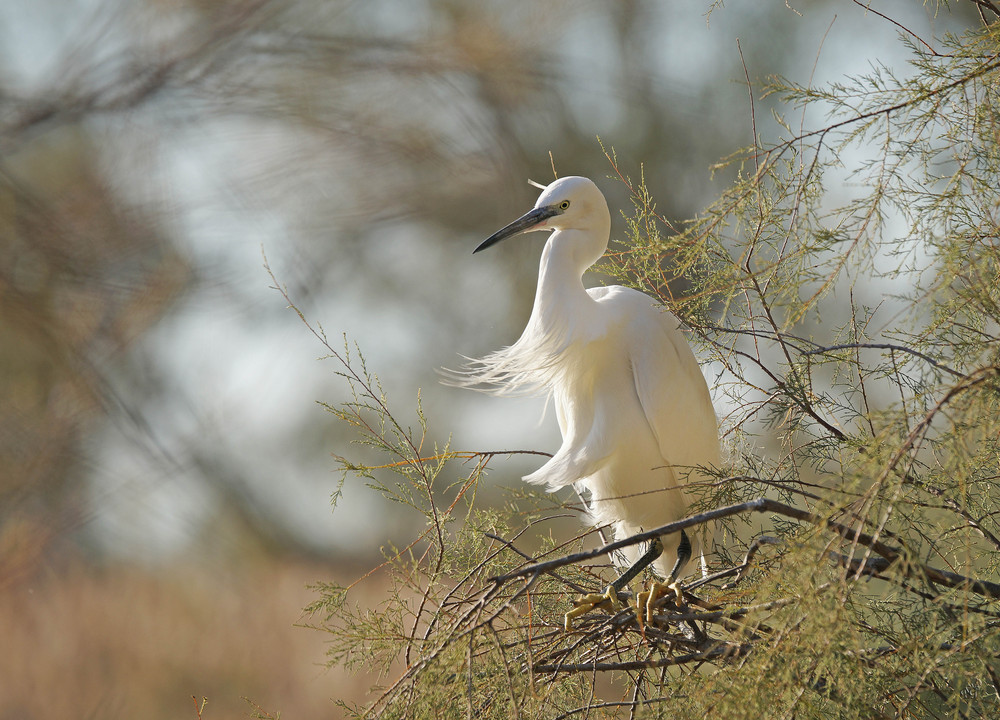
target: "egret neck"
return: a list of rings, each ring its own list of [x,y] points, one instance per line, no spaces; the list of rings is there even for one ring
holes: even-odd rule
[[[534,304],[529,325],[534,325],[544,334],[563,331],[583,321],[596,304],[585,289],[582,278],[585,271],[600,259],[606,251],[610,232],[610,216],[605,204],[604,211],[587,227],[557,228],[547,240],[542,252]]]

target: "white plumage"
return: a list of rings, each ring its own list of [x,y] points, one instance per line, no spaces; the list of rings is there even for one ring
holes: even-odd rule
[[[553,398],[563,442],[551,459],[523,480],[555,490],[574,483],[587,490],[590,511],[596,523],[611,523],[617,540],[679,519],[689,513],[690,483],[706,479],[700,468],[719,466],[720,452],[717,422],[707,384],[674,316],[641,292],[618,286],[585,289],[581,277],[607,250],[611,218],[604,196],[593,182],[583,177],[565,177],[548,185],[531,211],[484,241],[476,252],[522,231],[553,229],[543,249],[534,306],[525,330],[514,344],[471,363],[452,381],[497,394],[549,393]],[[653,564],[658,574],[668,578],[676,560],[679,534],[663,538],[664,552]],[[693,558],[710,552],[714,530],[709,526],[690,534]],[[625,554],[630,564],[640,556],[643,548],[634,545]]]

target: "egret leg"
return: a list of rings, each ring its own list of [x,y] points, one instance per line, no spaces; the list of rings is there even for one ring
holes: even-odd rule
[[[617,610],[621,606],[617,594],[631,581],[662,554],[663,548],[661,540],[657,537],[652,540],[646,552],[630,567],[608,586],[604,593],[589,594],[581,596],[574,600],[574,608],[566,613],[564,617],[564,627],[567,632],[572,629],[572,621],[598,607],[608,606],[613,610]],[[689,552],[690,557],[690,544],[688,544]]]
[[[653,582],[648,590],[636,595],[636,607],[641,616],[644,612],[646,624],[651,624],[656,601],[665,595],[671,589],[676,595],[677,604],[681,604],[683,600],[683,590],[677,579],[681,571],[690,559],[692,555],[692,548],[690,540],[685,531],[681,530],[676,560],[667,583]]]

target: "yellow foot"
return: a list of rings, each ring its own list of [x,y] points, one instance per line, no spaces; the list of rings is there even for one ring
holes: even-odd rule
[[[574,608],[566,613],[564,617],[564,628],[567,633],[572,629],[572,621],[576,618],[586,614],[595,608],[599,607],[616,611],[621,605],[617,596],[617,591],[610,585],[603,594],[591,594],[580,596],[573,601]]]
[[[668,594],[671,590],[675,595],[677,606],[681,605],[683,600],[683,590],[678,580],[668,584],[653,581],[650,585],[648,590],[640,592],[636,595],[636,613],[640,626],[651,624],[655,613],[655,605],[658,600]]]

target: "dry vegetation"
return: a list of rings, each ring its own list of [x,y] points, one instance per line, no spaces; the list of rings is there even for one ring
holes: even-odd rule
[[[7,580],[0,593],[0,633],[5,651],[0,656],[0,717],[15,720],[55,720],[85,717],[124,717],[172,720],[197,717],[192,696],[208,699],[201,716],[205,720],[251,716],[258,709],[287,718],[338,717],[331,698],[363,700],[374,679],[363,672],[327,671],[323,666],[325,640],[320,634],[298,625],[303,607],[316,598],[308,586],[323,578],[345,577],[353,570],[291,558],[244,559],[226,568],[197,559],[144,569],[119,562],[97,570],[89,563],[64,558]],[[366,602],[377,603],[387,590],[376,578],[361,593]]]

